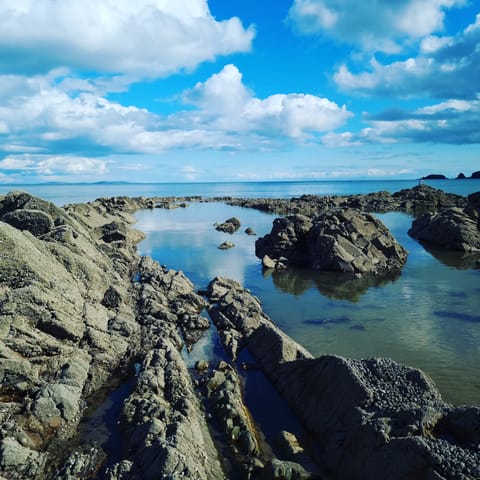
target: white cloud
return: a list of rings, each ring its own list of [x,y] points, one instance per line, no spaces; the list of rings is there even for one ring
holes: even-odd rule
[[[8,62],[3,61],[0,70],[7,72],[45,72],[59,66],[64,66],[82,70],[128,75],[138,77],[159,77],[184,69],[192,69],[202,62],[213,59],[219,55],[248,51],[255,33],[253,27],[245,29],[237,17],[218,22],[212,17],[206,0],[81,0],[1,0],[0,5],[0,54],[3,59],[8,58]]]
[[[344,106],[340,107],[335,103],[325,98],[321,98],[313,95],[293,93],[272,95],[264,99],[257,98],[243,85],[242,76],[236,66],[227,64],[221,72],[211,77],[205,83],[199,83],[190,91],[186,93],[185,100],[201,109],[194,117],[199,124],[208,122],[225,131],[253,132],[266,137],[275,137],[282,136],[298,139],[306,139],[313,133],[323,132],[335,129],[346,122],[352,115]]]
[[[227,65],[223,70],[184,93],[183,98],[187,109],[163,117],[144,109],[113,102],[91,91],[71,92],[64,70],[59,72],[60,82],[54,73],[44,76],[26,77],[18,75],[0,76],[0,124],[4,126],[4,141],[0,149],[6,155],[2,166],[10,171],[23,169],[49,175],[58,172],[80,175],[88,171],[102,174],[108,166],[98,158],[120,153],[157,154],[181,149],[222,150],[236,151],[241,150],[273,150],[291,142],[318,142],[317,134],[330,131],[345,123],[353,114],[327,99],[307,94],[276,94],[263,99],[257,97],[243,84],[242,75],[234,65]],[[196,172],[182,172],[191,178]],[[64,158],[65,152],[75,153]],[[89,164],[88,157],[95,159]]]
[[[451,144],[455,145],[480,143],[480,131],[477,127],[480,123],[480,100],[468,101],[453,99],[447,101],[420,108],[413,111],[395,110],[388,110],[376,115],[370,115],[365,118],[371,125],[358,132],[329,133],[321,138],[324,144],[331,147],[345,147],[376,143],[396,143],[403,142]]]
[[[445,9],[464,4],[464,0],[364,0],[360,2],[356,0],[295,0],[289,12],[288,18],[297,32],[305,34],[316,34],[326,36],[344,42],[350,43],[369,51],[382,51],[391,53],[399,51],[403,43],[412,40],[417,40],[443,28],[444,16]]]
[[[421,51],[418,56],[384,65],[375,60],[371,61],[369,70],[353,74],[346,64],[342,64],[334,76],[337,85],[343,89],[376,96],[390,96],[395,95],[407,97],[420,96],[448,99],[456,98],[461,99],[476,99],[480,91],[480,85],[478,81],[480,77],[480,15],[477,15],[475,22],[455,37],[429,37],[421,44]]]
[[[23,173],[34,173],[47,176],[63,174],[84,175],[102,175],[108,172],[107,161],[103,159],[90,158],[71,155],[54,156],[37,154],[26,154],[22,155],[13,155],[5,157],[0,163],[0,169],[7,171],[20,171]]]

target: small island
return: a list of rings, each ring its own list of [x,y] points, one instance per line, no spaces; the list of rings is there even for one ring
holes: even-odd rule
[[[428,174],[428,175],[421,177],[420,180],[446,180],[448,179],[445,175],[441,174]],[[480,171],[476,171],[472,173],[470,177],[467,177],[463,172],[459,173],[455,179],[461,179],[459,180],[470,179],[480,179]]]

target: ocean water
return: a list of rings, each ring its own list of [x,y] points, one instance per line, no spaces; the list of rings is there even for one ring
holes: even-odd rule
[[[92,201],[100,197],[108,197],[124,195],[135,197],[140,196],[202,196],[206,197],[227,196],[253,198],[257,197],[278,198],[298,197],[304,194],[331,195],[343,195],[369,193],[383,190],[393,193],[402,189],[414,187],[418,180],[360,180],[356,181],[259,182],[192,183],[144,183],[140,184],[130,183],[62,184],[20,185],[10,184],[0,184],[0,195],[13,190],[22,190],[50,201],[60,206],[65,204]],[[473,192],[480,191],[480,179],[469,180],[447,180],[425,181],[428,185],[452,193],[467,195]]]
[[[315,354],[337,354],[354,358],[387,357],[421,369],[434,379],[446,401],[456,404],[480,404],[480,378],[477,373],[480,362],[480,271],[474,267],[477,259],[452,252],[426,249],[406,234],[413,219],[409,215],[396,212],[378,215],[409,253],[407,264],[400,274],[371,283],[360,281],[343,283],[339,275],[314,273],[300,270],[281,272],[263,272],[260,260],[254,256],[255,239],[269,232],[275,215],[218,203],[192,203],[186,209],[141,211],[137,215],[137,228],[147,233],[147,238],[139,246],[140,251],[175,269],[183,270],[199,288],[203,289],[214,276],[221,275],[238,280],[259,297],[267,314],[285,331]],[[232,235],[215,231],[214,224],[232,216],[239,218],[242,224],[240,230]],[[217,249],[218,245],[226,240],[234,242],[235,248],[224,251]],[[202,343],[200,356],[207,356],[212,349],[207,340]],[[247,226],[258,232],[253,238],[243,233]]]
[[[330,353],[356,358],[384,356],[421,369],[431,376],[439,387],[445,400],[457,404],[480,404],[480,378],[477,373],[480,362],[480,271],[474,267],[474,259],[458,254],[426,249],[406,234],[413,219],[402,212],[378,215],[409,253],[407,264],[399,275],[371,283],[360,281],[343,283],[340,276],[298,270],[283,272],[265,273],[253,252],[256,238],[269,232],[275,215],[218,203],[191,203],[188,207],[171,210],[157,209],[137,212],[137,228],[147,233],[147,237],[139,246],[139,251],[174,269],[183,270],[199,288],[205,288],[213,276],[220,275],[239,280],[259,297],[267,314],[284,330],[316,355]],[[13,190],[25,190],[60,205],[116,195],[143,196],[201,196],[276,197],[283,198],[308,194],[327,195],[365,193],[382,190],[393,192],[416,185],[417,181],[395,181],[312,182],[193,184],[128,184],[0,186],[0,194]],[[480,180],[443,180],[426,183],[449,192],[465,195],[480,190]],[[240,230],[233,235],[217,232],[212,224],[237,216],[243,222]],[[212,337],[205,337],[199,344],[195,355],[209,357],[216,347],[212,343]],[[225,240],[234,241],[235,247],[224,252],[216,247]],[[257,231],[257,236],[248,236],[243,232],[247,226]]]

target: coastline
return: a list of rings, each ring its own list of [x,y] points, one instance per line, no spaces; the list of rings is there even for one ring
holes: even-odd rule
[[[325,478],[324,470],[335,472],[338,478],[393,479],[424,472],[424,478],[448,478],[449,472],[460,472],[467,478],[476,478],[480,452],[465,446],[465,436],[475,443],[477,434],[463,427],[467,417],[471,425],[479,425],[480,413],[478,407],[456,408],[444,403],[431,381],[422,373],[385,360],[355,362],[339,357],[315,358],[277,328],[263,312],[258,301],[235,282],[219,279],[211,283],[207,292],[208,300],[194,292],[192,283],[180,272],[175,272],[135,253],[135,245],[143,237],[131,228],[136,209],[176,207],[197,197],[137,199],[118,197],[59,208],[31,197],[17,210],[42,211],[53,220],[46,231],[24,233],[3,224],[5,240],[10,240],[33,278],[3,278],[8,294],[2,308],[13,323],[17,314],[7,308],[14,301],[27,303],[39,298],[37,289],[45,285],[43,304],[24,312],[21,323],[38,316],[37,322],[28,326],[31,335],[37,332],[55,359],[40,379],[34,371],[39,352],[23,348],[24,361],[17,360],[11,332],[4,332],[4,373],[2,411],[7,403],[10,429],[3,424],[0,466],[13,478],[68,478],[68,474],[86,475],[103,463],[101,447],[88,452],[84,445],[66,453],[56,465],[49,464],[51,451],[62,439],[71,438],[82,414],[85,396],[97,390],[115,370],[127,370],[135,363],[139,364],[135,388],[124,404],[121,422],[127,444],[122,458],[111,467],[105,478],[153,478],[158,474],[170,475],[183,470],[186,478],[224,478],[226,466],[216,451],[203,408],[219,413],[216,421],[224,428],[221,444],[230,448],[231,473],[246,468],[254,478],[290,469],[290,478]],[[192,378],[178,352],[182,345],[194,341],[208,326],[199,314],[205,307],[209,308],[225,348],[231,351],[232,341],[246,346],[309,430],[309,453],[296,451],[291,437],[285,458],[277,459],[258,440],[259,434],[242,400],[235,373],[240,367],[233,359],[215,368],[203,365]],[[392,208],[413,211],[438,209],[440,204],[407,192],[400,200],[383,194],[334,200],[343,209],[349,201],[364,209]],[[78,322],[55,318],[64,307],[54,303],[60,292],[45,283],[48,269],[21,254],[33,251],[50,263],[54,261],[58,278],[79,289],[80,298],[64,298]],[[292,213],[281,200],[265,202],[276,212]],[[340,441],[344,445],[358,443],[362,448],[333,447],[340,432],[350,432]],[[309,477],[300,464],[309,465],[312,459],[321,466]],[[243,206],[259,207],[254,200],[217,198],[210,200],[244,202]],[[336,410],[339,422],[349,418],[350,424],[323,423]],[[313,199],[305,198],[293,207],[305,213]],[[315,199],[310,214],[332,199]],[[322,404],[322,417],[306,406],[310,400],[317,406]],[[320,386],[330,390],[327,402],[318,397]],[[35,471],[20,472],[27,458]],[[17,389],[22,375],[24,399]],[[29,441],[37,435],[43,439],[38,445]],[[352,398],[340,407],[334,400]],[[391,464],[411,470],[396,472]],[[16,197],[9,200],[17,207],[22,203]],[[362,467],[367,457],[370,463],[368,468]],[[316,374],[303,380],[310,370]],[[68,356],[61,344],[68,344]],[[65,361],[60,374],[57,366]],[[73,354],[75,344],[81,350]],[[366,416],[356,416],[361,409]],[[237,392],[232,398],[226,393]]]

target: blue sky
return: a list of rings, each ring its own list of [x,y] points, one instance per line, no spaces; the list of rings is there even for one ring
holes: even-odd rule
[[[0,183],[111,181],[163,182],[192,181],[316,180],[370,178],[416,178],[432,172],[453,176],[480,170],[480,8],[477,0],[279,0],[271,1],[231,0],[2,0],[0,7]]]

